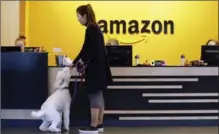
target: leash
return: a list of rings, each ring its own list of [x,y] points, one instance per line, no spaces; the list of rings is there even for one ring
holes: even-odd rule
[[[74,89],[73,93],[72,102],[74,102],[76,98],[77,90],[77,78],[75,78],[74,85]]]
[[[85,70],[85,66],[81,63],[79,61],[76,65],[76,71],[78,72],[80,80],[80,85],[81,83],[80,87],[82,87],[83,78]],[[77,79],[78,81],[78,77],[76,77],[74,83],[74,91],[72,99],[73,102],[76,98],[76,96],[78,88],[77,83],[78,85]]]

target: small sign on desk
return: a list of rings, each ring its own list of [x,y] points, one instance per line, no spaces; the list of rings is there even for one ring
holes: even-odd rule
[[[53,52],[59,53],[63,51],[62,50],[61,48],[53,48]]]

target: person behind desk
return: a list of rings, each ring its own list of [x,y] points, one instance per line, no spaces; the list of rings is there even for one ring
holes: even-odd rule
[[[119,46],[119,41],[115,38],[109,38],[106,43],[106,46]]]
[[[26,37],[22,35],[21,35],[16,39],[15,44],[15,46],[20,46],[21,47],[21,51],[24,52],[26,44],[26,40],[25,42],[26,38]]]
[[[219,45],[218,41],[214,39],[211,39],[207,41],[206,45],[209,46],[218,46]]]
[[[79,60],[82,59],[82,60],[86,66],[85,73],[85,81],[86,91],[87,91],[90,103],[91,119],[91,123],[89,127],[86,127],[79,130],[80,133],[93,132],[98,133],[98,131],[103,131],[103,120],[104,110],[105,104],[104,106],[103,90],[107,89],[107,85],[112,82],[112,77],[109,65],[107,59],[107,57],[104,44],[104,38],[102,33],[96,22],[95,14],[90,4],[86,5],[83,5],[78,7],[76,11],[77,13],[78,20],[82,25],[86,26],[86,30],[85,39],[83,46],[80,52],[76,58],[73,62],[73,66],[76,65]]]

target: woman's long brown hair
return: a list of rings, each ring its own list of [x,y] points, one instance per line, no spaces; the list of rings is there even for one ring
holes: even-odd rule
[[[92,24],[90,23],[96,24],[97,22],[96,21],[96,17],[93,9],[91,5],[89,4],[85,5],[82,5],[77,8],[76,12],[80,14],[82,16],[87,15],[87,24]]]

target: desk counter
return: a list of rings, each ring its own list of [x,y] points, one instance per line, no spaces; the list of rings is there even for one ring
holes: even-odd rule
[[[41,104],[47,99],[48,95],[48,57],[47,53],[34,53],[6,52],[2,52],[1,55],[1,127],[8,126],[16,127],[17,126],[22,125],[26,126],[31,125],[35,125],[35,123],[31,124],[32,120],[30,114],[32,110],[40,108]]]
[[[114,83],[107,88],[104,93],[106,106],[105,117],[105,125],[116,126],[218,126],[218,108],[219,74],[219,67],[111,67]],[[4,79],[8,78],[4,83],[2,95],[3,96],[2,100],[1,119],[1,123],[2,127],[11,126],[15,127],[20,126],[38,126],[42,121],[33,119],[30,115],[31,111],[39,108],[48,95],[54,92],[52,88],[57,72],[62,68],[58,67],[47,67],[46,58],[43,60],[37,60],[36,65],[32,66],[32,64],[23,64],[18,67],[14,67],[6,68],[8,61],[4,63]],[[77,91],[76,97],[71,106],[71,126],[85,125],[89,123],[90,113],[89,106],[89,102],[84,89],[80,87]],[[79,84],[78,73],[73,71],[70,86],[71,95],[73,96],[75,83]],[[10,68],[14,70],[10,72],[10,77],[6,71]],[[13,71],[17,72],[16,79],[13,76]],[[29,71],[35,71],[31,74]],[[25,83],[22,81],[25,77]],[[44,88],[48,86],[48,90]]]
[[[109,89],[104,92],[106,104],[105,118],[108,125],[133,125],[137,126],[154,125],[152,126],[168,125],[172,126],[177,125],[218,125],[218,99],[219,83],[218,67],[111,67],[114,83],[107,88]],[[78,89],[77,96],[71,107],[71,119],[72,123],[76,122],[79,123],[89,117],[89,104],[84,89]],[[54,92],[51,87],[54,81],[55,75],[60,68],[56,67],[49,67],[49,81],[50,93]],[[78,74],[77,72],[72,72],[72,77],[70,85],[71,91],[74,91],[75,80],[79,82],[77,78]]]

